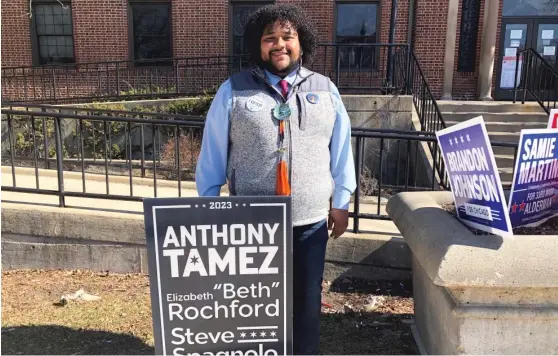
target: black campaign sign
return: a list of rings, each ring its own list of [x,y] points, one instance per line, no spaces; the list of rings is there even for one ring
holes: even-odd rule
[[[144,212],[148,254],[151,296],[156,353],[164,355],[292,355],[292,287],[292,257],[291,248],[292,230],[290,197],[219,197],[215,198],[161,198],[144,200]]]

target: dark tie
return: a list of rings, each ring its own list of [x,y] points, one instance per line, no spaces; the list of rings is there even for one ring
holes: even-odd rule
[[[289,196],[291,192],[290,184],[288,176],[288,169],[286,161],[284,159],[284,153],[282,150],[281,157],[277,167],[276,180],[276,195]],[[279,124],[279,136],[280,140],[281,148],[283,148],[283,144],[285,127],[285,121],[280,119]],[[282,94],[285,99],[287,98],[288,90],[288,83],[284,80],[280,80],[279,83],[282,90]]]
[[[285,80],[280,80],[279,83],[281,87],[282,91],[282,94],[284,98],[287,98],[288,90],[288,82]]]

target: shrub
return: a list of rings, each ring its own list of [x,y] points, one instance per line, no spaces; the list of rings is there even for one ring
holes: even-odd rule
[[[195,99],[190,99],[182,101],[177,101],[164,106],[160,109],[158,111],[167,113],[171,114],[192,115],[205,116],[209,110],[213,97],[209,95],[205,95]]]
[[[161,167],[167,171],[166,178],[169,179],[177,179],[179,170],[181,174],[181,179],[193,179],[196,164],[201,148],[201,135],[191,131],[187,134],[181,134],[179,141],[179,150],[180,166],[178,170],[176,162],[176,137],[170,137],[163,146],[161,154]]]

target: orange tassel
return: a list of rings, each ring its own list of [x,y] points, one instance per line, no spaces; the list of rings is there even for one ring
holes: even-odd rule
[[[287,196],[291,195],[291,189],[289,184],[288,177],[287,165],[285,161],[281,160],[278,165],[277,168],[276,194],[276,195]]]
[[[284,122],[282,121],[280,121],[279,126],[279,134],[282,135],[284,134]]]

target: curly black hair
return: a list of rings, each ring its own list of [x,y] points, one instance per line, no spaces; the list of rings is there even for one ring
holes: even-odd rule
[[[303,64],[306,65],[312,62],[318,42],[318,37],[314,27],[307,19],[301,9],[293,5],[281,4],[275,4],[262,7],[255,11],[247,22],[244,35],[246,48],[251,62],[257,65],[261,64],[260,40],[266,27],[278,21],[282,24],[290,23],[297,32],[303,55]]]

